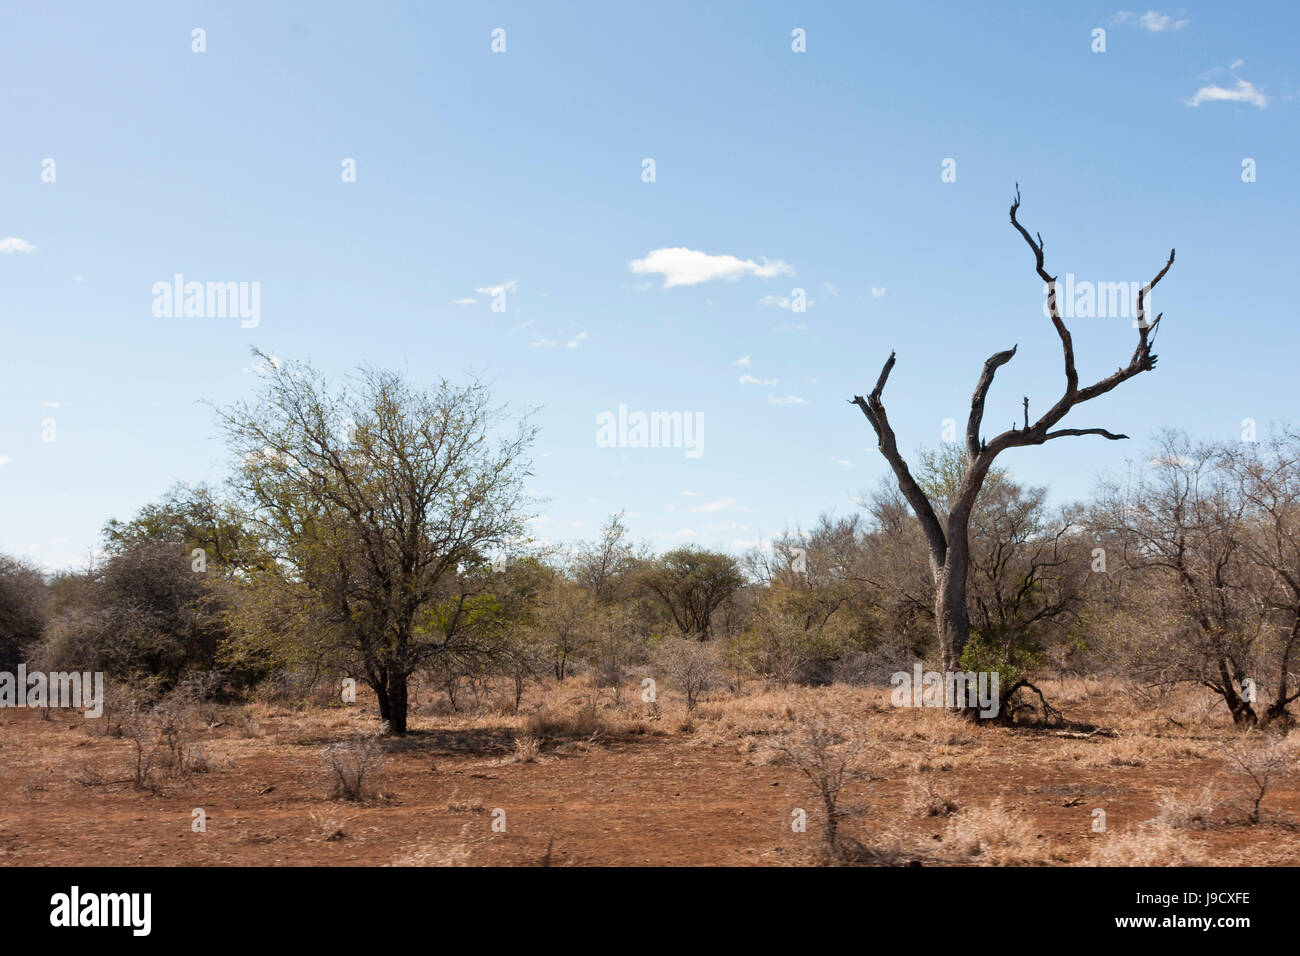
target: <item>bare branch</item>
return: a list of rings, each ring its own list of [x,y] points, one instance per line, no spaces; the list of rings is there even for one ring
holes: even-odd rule
[[[968,458],[974,460],[982,449],[979,434],[987,394],[992,384],[997,369],[1011,360],[1019,346],[1014,346],[1010,349],[996,353],[987,359],[973,395],[966,434]]]
[[[1130,364],[1138,363],[1142,359],[1147,359],[1150,368],[1155,366],[1155,356],[1149,352],[1154,342],[1154,333],[1164,313],[1158,314],[1155,320],[1148,324],[1145,320],[1145,302],[1148,295],[1170,270],[1175,258],[1175,250],[1171,249],[1167,262],[1150,283],[1140,289],[1137,297],[1136,322],[1139,332],[1139,342]]]
[[[1017,182],[1015,198],[1010,208],[1010,219],[1012,224],[1022,236],[1035,254],[1035,266],[1037,274],[1048,285],[1048,301],[1051,319],[1062,342],[1066,378],[1067,382],[1066,396],[1072,396],[1078,385],[1078,380],[1071,334],[1061,318],[1056,293],[1056,277],[1048,273],[1045,268],[1044,244],[1039,233],[1036,241],[1018,220],[1017,215],[1021,200]]]
[[[1062,397],[1036,422],[1021,429],[1014,427],[993,439],[988,445],[994,456],[1005,448],[1041,444],[1051,438],[1083,434],[1101,434],[1113,440],[1112,434],[1096,429],[1066,429],[1049,432],[1073,407],[1105,394],[1134,376],[1155,367],[1156,357],[1151,350],[1155,333],[1163,314],[1148,324],[1145,314],[1146,299],[1150,292],[1167,274],[1174,261],[1174,249],[1163,267],[1152,280],[1139,290],[1137,308],[1138,344],[1128,364],[1089,386],[1079,388],[1071,335],[1061,319],[1056,299],[1055,278],[1045,271],[1042,235],[1033,238],[1017,218],[1020,198],[1018,186],[1011,210],[1011,222],[1034,252],[1036,273],[1049,285],[1049,303],[1052,320],[1062,341],[1066,372],[1066,386]]]
[[[856,395],[851,401],[861,409],[878,436],[878,447],[896,475],[900,490],[921,522],[930,550],[932,564],[935,568],[942,567],[946,558],[947,546],[946,536],[930,502],[912,475],[908,466],[898,449],[896,436],[889,422],[881,397],[887,380],[896,360],[896,355],[892,350],[868,399]]]
[[[1113,433],[1103,428],[1065,428],[1046,433],[1044,440],[1049,440],[1062,437],[1073,437],[1089,435],[1098,435],[1111,440],[1124,440],[1130,437],[1126,435]]]

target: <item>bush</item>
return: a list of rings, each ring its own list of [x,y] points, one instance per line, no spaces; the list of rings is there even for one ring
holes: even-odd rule
[[[719,648],[711,642],[694,640],[688,637],[683,638],[669,637],[660,645],[655,656],[656,667],[668,678],[670,683],[685,693],[688,711],[694,709],[701,695],[715,686],[722,680],[724,673],[722,655]]]
[[[332,798],[353,801],[363,801],[369,796],[368,783],[383,766],[384,754],[377,735],[368,735],[354,739],[333,744],[322,750],[324,762],[333,780]]]
[[[1282,737],[1265,739],[1260,732],[1254,732],[1238,740],[1230,742],[1224,749],[1232,770],[1242,785],[1249,803],[1246,812],[1248,822],[1253,825],[1261,823],[1261,804],[1270,789],[1291,774],[1296,764],[1296,748]]]
[[[0,670],[11,671],[24,659],[28,648],[40,638],[45,625],[46,605],[46,591],[43,576],[36,566],[0,554]]]
[[[796,727],[769,745],[778,761],[794,766],[810,781],[824,811],[822,861],[833,864],[863,861],[868,853],[860,842],[842,832],[841,825],[846,819],[861,814],[859,808],[846,805],[843,801],[845,787],[853,782],[872,778],[867,766],[867,740],[848,728],[841,728],[825,713],[814,713],[797,718]]]
[[[542,739],[581,738],[591,738],[607,730],[607,724],[597,711],[595,705],[591,703],[572,714],[559,714],[544,708],[529,716],[526,727],[528,735]]]

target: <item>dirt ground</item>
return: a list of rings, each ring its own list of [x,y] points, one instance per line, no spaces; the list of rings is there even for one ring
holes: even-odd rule
[[[448,714],[446,705],[420,707],[406,738],[381,738],[385,760],[363,802],[333,799],[322,748],[378,730],[374,704],[301,708],[275,704],[202,705],[186,735],[203,750],[207,769],[190,775],[156,771],[138,788],[132,778],[135,742],[111,733],[112,716],[90,721],[73,711],[0,710],[0,865],[790,865],[817,862],[824,816],[807,777],[769,746],[820,714],[866,743],[866,779],[850,785],[842,802],[861,808],[841,829],[894,863],[927,865],[1136,864],[1300,865],[1300,775],[1294,760],[1270,780],[1258,824],[1249,822],[1250,784],[1230,750],[1250,747],[1203,698],[1138,702],[1126,689],[1073,680],[1044,687],[1073,722],[1104,727],[1104,734],[1069,738],[1054,730],[975,725],[940,710],[890,707],[888,688],[779,689],[748,683],[737,693],[714,693],[691,714],[676,700],[654,709],[571,681],[530,693],[517,717],[502,706]],[[195,809],[205,813],[206,830],[195,832]],[[794,826],[800,809],[807,810],[806,833]]]

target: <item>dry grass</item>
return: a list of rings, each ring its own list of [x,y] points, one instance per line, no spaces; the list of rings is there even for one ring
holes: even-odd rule
[[[598,710],[596,704],[583,705],[579,710],[566,712],[545,707],[528,716],[526,723],[527,734],[539,740],[592,739],[607,732],[610,728],[606,719]]]
[[[1211,859],[1205,845],[1190,838],[1185,831],[1148,821],[1129,833],[1101,833],[1085,863],[1092,866],[1194,866],[1225,862]]]
[[[904,809],[914,815],[924,817],[950,817],[960,809],[953,790],[930,779],[913,779],[909,781],[907,794],[903,802]]]
[[[949,823],[943,840],[944,854],[982,865],[1003,866],[1021,866],[1046,862],[1051,856],[1050,846],[1033,833],[1033,827],[1027,827],[1025,819],[1010,812],[998,803],[991,806],[969,808],[958,813]]]
[[[425,844],[411,849],[402,854],[389,865],[399,867],[459,867],[470,866],[474,840],[470,837],[470,825],[466,824],[462,829],[460,839],[455,842],[449,841]]]
[[[1137,737],[1126,736],[1113,739],[1102,739],[1098,752],[1082,760],[1083,766],[1090,768],[1113,767],[1128,767],[1139,768],[1146,767],[1150,753],[1150,745],[1147,740]]]
[[[542,742],[539,737],[529,734],[514,737],[514,749],[510,758],[513,762],[522,763],[533,763],[537,761],[541,751]]]
[[[1180,797],[1170,791],[1161,795],[1157,814],[1152,822],[1162,827],[1175,830],[1198,829],[1208,829],[1213,826],[1216,803],[1208,786],[1191,796]]]
[[[893,708],[888,687],[779,687],[751,679],[739,688],[715,687],[693,710],[670,685],[653,705],[642,701],[634,678],[616,694],[581,676],[530,687],[517,714],[489,688],[476,704],[463,698],[457,711],[425,706],[412,720],[409,739],[382,741],[389,757],[382,781],[395,800],[360,810],[378,825],[354,832],[313,781],[323,749],[372,737],[381,730],[373,702],[292,707],[272,701],[214,707],[207,720],[187,725],[175,739],[184,773],[175,773],[171,747],[151,729],[140,737],[145,757],[158,750],[150,784],[137,793],[125,764],[133,738],[42,723],[24,760],[7,742],[8,770],[0,768],[10,814],[73,808],[96,815],[121,802],[116,833],[130,838],[136,816],[128,799],[153,807],[175,798],[195,807],[233,794],[288,810],[265,833],[301,820],[293,840],[344,863],[389,826],[386,814],[421,807],[431,824],[390,843],[370,863],[433,865],[498,862],[537,863],[554,824],[569,859],[597,861],[628,850],[585,822],[564,834],[565,800],[547,790],[557,779],[588,807],[599,806],[619,828],[672,808],[678,773],[703,813],[712,794],[746,809],[720,828],[689,839],[678,829],[646,840],[679,840],[686,853],[704,853],[744,833],[750,860],[766,862],[808,861],[826,811],[806,776],[774,744],[821,718],[870,756],[866,778],[845,783],[843,808],[867,804],[870,813],[843,819],[844,858],[856,862],[949,865],[1166,864],[1188,862],[1294,860],[1289,813],[1300,812],[1300,790],[1294,771],[1270,770],[1260,748],[1284,746],[1261,734],[1243,735],[1205,694],[1174,692],[1150,699],[1121,684],[1075,679],[1040,684],[1072,720],[1116,730],[1119,736],[1065,737],[1040,729],[976,723],[937,708]],[[480,834],[475,845],[454,835],[470,814],[474,833],[486,834],[485,807],[507,805],[523,793],[538,817],[503,841]],[[667,801],[631,796],[627,811],[617,809],[624,776],[642,760],[665,761],[641,786],[667,789]],[[1091,809],[1104,807],[1118,832],[1091,833]],[[809,833],[790,833],[790,806],[809,810]],[[361,799],[375,796],[374,765],[361,774]],[[1269,771],[1263,795],[1246,767]],[[515,841],[531,830],[543,833],[531,847]],[[770,814],[761,831],[742,825]],[[1258,825],[1248,824],[1258,795]]]
[[[315,829],[315,833],[309,840],[324,842],[333,842],[346,839],[348,834],[344,830],[352,821],[353,817],[341,817],[331,814],[312,811],[308,815]]]

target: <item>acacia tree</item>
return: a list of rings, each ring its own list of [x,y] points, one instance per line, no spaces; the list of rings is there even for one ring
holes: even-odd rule
[[[449,646],[455,626],[429,627],[460,566],[484,566],[488,555],[522,536],[527,516],[521,482],[528,473],[524,455],[535,431],[522,421],[515,432],[494,440],[492,427],[499,416],[482,385],[456,386],[445,381],[434,391],[416,390],[395,373],[362,369],[358,387],[335,392],[308,364],[284,363],[264,355],[267,379],[261,401],[241,403],[218,413],[239,467],[236,488],[251,522],[275,559],[278,573],[259,576],[286,597],[276,605],[300,607],[312,625],[308,641],[332,644],[347,652],[377,696],[381,716],[395,735],[407,732],[408,678]]]
[[[1023,429],[1014,426],[989,440],[980,437],[985,402],[997,371],[1015,356],[1017,347],[994,353],[985,362],[974,391],[966,429],[966,466],[944,522],[912,473],[900,451],[881,396],[897,357],[891,352],[870,395],[849,400],[861,409],[878,437],[878,447],[893,471],[900,489],[921,524],[928,547],[931,573],[935,584],[935,626],[946,669],[957,670],[970,633],[966,588],[971,564],[970,521],[978,495],[997,456],[1009,448],[1037,445],[1063,437],[1094,435],[1113,440],[1128,438],[1101,428],[1056,428],[1072,408],[1105,394],[1136,375],[1155,368],[1157,358],[1151,349],[1163,314],[1148,323],[1145,311],[1146,297],[1173,266],[1174,249],[1163,268],[1138,293],[1136,307],[1138,342],[1127,365],[1087,386],[1080,386],[1071,333],[1063,321],[1057,299],[1056,277],[1046,272],[1042,235],[1033,236],[1017,219],[1020,201],[1018,186],[1010,211],[1010,221],[1034,253],[1036,274],[1047,284],[1050,318],[1062,345],[1065,379],[1063,395],[1036,421],[1030,424],[1026,397]]]
[[[734,558],[724,553],[707,551],[693,546],[686,546],[666,553],[649,564],[644,575],[645,585],[666,607],[683,636],[693,636],[702,641],[709,640],[713,613],[745,583],[744,576]]]
[[[1124,482],[1104,482],[1091,521],[1107,552],[1113,546],[1119,555],[1118,577],[1134,579],[1123,601],[1136,612],[1134,625],[1126,614],[1115,638],[1129,666],[1155,688],[1182,682],[1197,682],[1222,697],[1236,724],[1253,724],[1257,721],[1245,680],[1259,674],[1266,620],[1257,596],[1258,584],[1246,545],[1251,536],[1249,503],[1219,465],[1219,450],[1171,432],[1164,435],[1150,465]]]
[[[182,544],[189,553],[197,547],[204,552],[204,563],[233,571],[245,571],[263,567],[268,557],[259,549],[254,535],[242,523],[239,514],[211,488],[204,484],[193,486],[179,483],[168,490],[159,501],[147,504],[129,521],[110,519],[103,528],[105,549],[111,554],[124,552],[139,544],[164,542]]]
[[[1246,553],[1257,574],[1256,595],[1269,620],[1267,644],[1272,653],[1269,665],[1273,699],[1265,705],[1259,721],[1262,725],[1275,721],[1292,722],[1287,705],[1300,697],[1300,691],[1294,671],[1296,658],[1300,651],[1300,435],[1289,431],[1268,441],[1261,450],[1252,444],[1236,448],[1224,446],[1220,451],[1220,460],[1245,503],[1252,521],[1251,533],[1243,540]]]

